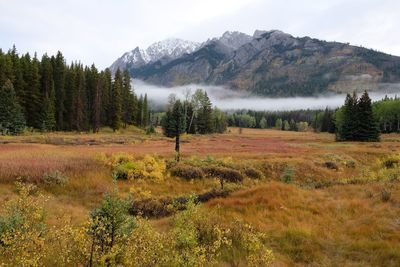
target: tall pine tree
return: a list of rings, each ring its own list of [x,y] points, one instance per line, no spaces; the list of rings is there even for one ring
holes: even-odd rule
[[[111,115],[111,128],[115,131],[119,129],[121,125],[122,109],[122,102],[121,98],[122,82],[123,84],[121,71],[118,69],[115,74],[114,80],[112,88],[111,109],[110,107]]]
[[[379,141],[379,132],[376,119],[375,119],[372,108],[371,101],[367,92],[365,91],[361,97],[358,103],[358,140],[363,141]]]
[[[10,80],[6,80],[6,81],[0,90],[0,132],[3,134],[17,134],[21,133],[24,129],[25,125],[25,119],[22,111],[22,107],[18,104],[18,99],[14,90],[14,88]]]

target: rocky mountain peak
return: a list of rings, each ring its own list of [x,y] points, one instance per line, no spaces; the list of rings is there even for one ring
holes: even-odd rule
[[[177,38],[170,38],[154,43],[144,50],[138,47],[137,47],[131,51],[125,53],[117,60],[111,65],[110,70],[114,73],[118,68],[123,69],[130,67],[137,68],[145,65],[149,63],[157,61],[162,59],[167,60],[172,60],[177,58],[185,54],[188,54],[193,52],[200,47],[200,43],[193,42],[184,40]]]

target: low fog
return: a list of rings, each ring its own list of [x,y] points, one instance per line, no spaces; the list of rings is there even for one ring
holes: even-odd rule
[[[193,93],[200,88],[207,91],[213,105],[223,110],[227,110],[248,109],[262,111],[277,111],[288,110],[311,109],[325,109],[325,107],[336,108],[344,104],[345,94],[331,94],[321,95],[317,97],[299,97],[277,98],[271,98],[256,96],[252,96],[248,94],[235,91],[220,86],[198,85],[194,84],[169,88],[160,86],[152,85],[136,79],[133,82],[133,87],[136,94],[141,95],[147,94],[151,106],[156,109],[163,109],[168,100],[168,96],[173,93],[181,99],[185,99],[185,93],[189,91]],[[400,94],[400,86],[396,84],[390,85],[386,84],[381,85],[388,90],[377,92],[368,92],[372,100],[380,100],[386,96],[393,97]]]

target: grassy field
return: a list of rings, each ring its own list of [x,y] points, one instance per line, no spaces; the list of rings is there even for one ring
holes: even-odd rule
[[[244,173],[250,168],[263,175],[255,179],[246,174],[243,182],[225,185],[233,191],[226,197],[212,199],[201,206],[206,210],[217,210],[221,221],[228,222],[239,220],[249,223],[267,236],[265,242],[274,252],[276,266],[400,266],[400,134],[383,135],[380,143],[335,142],[333,135],[322,133],[248,129],[231,128],[227,134],[200,136],[182,136],[182,160],[192,168],[207,167],[207,164],[219,164]],[[216,179],[183,179],[170,174],[168,163],[174,159],[174,140],[165,138],[158,134],[149,136],[136,129],[130,129],[117,133],[103,131],[98,134],[72,134],[68,133],[36,134],[13,137],[0,137],[0,204],[15,197],[16,193],[14,184],[16,180],[34,183],[50,199],[46,204],[47,218],[50,224],[57,225],[59,217],[68,214],[75,225],[86,219],[91,209],[99,205],[104,194],[113,189],[112,169],[106,160],[118,154],[129,155],[135,161],[141,161],[147,154],[168,162],[163,179],[131,179],[118,181],[119,193],[124,196],[132,195],[134,199],[178,197],[195,193],[199,194],[219,189],[221,183]],[[45,175],[57,171],[69,179],[64,186],[49,185],[43,181]],[[150,220],[161,232],[169,227],[169,216]]]

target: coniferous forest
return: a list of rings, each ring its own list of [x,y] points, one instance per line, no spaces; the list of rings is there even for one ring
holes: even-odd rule
[[[0,80],[2,108],[8,111],[2,111],[0,129],[2,133],[15,134],[21,132],[25,127],[42,131],[90,131],[97,132],[100,127],[107,126],[115,130],[128,125],[136,125],[142,127],[147,127],[149,120],[149,116],[147,100],[147,96],[136,97],[131,86],[131,77],[129,73],[117,70],[114,77],[108,68],[100,72],[94,64],[90,66],[85,66],[77,61],[67,65],[65,58],[60,51],[54,56],[49,56],[45,54],[39,59],[36,54],[32,56],[28,53],[23,55],[19,55],[15,46],[6,53],[0,50]]]

